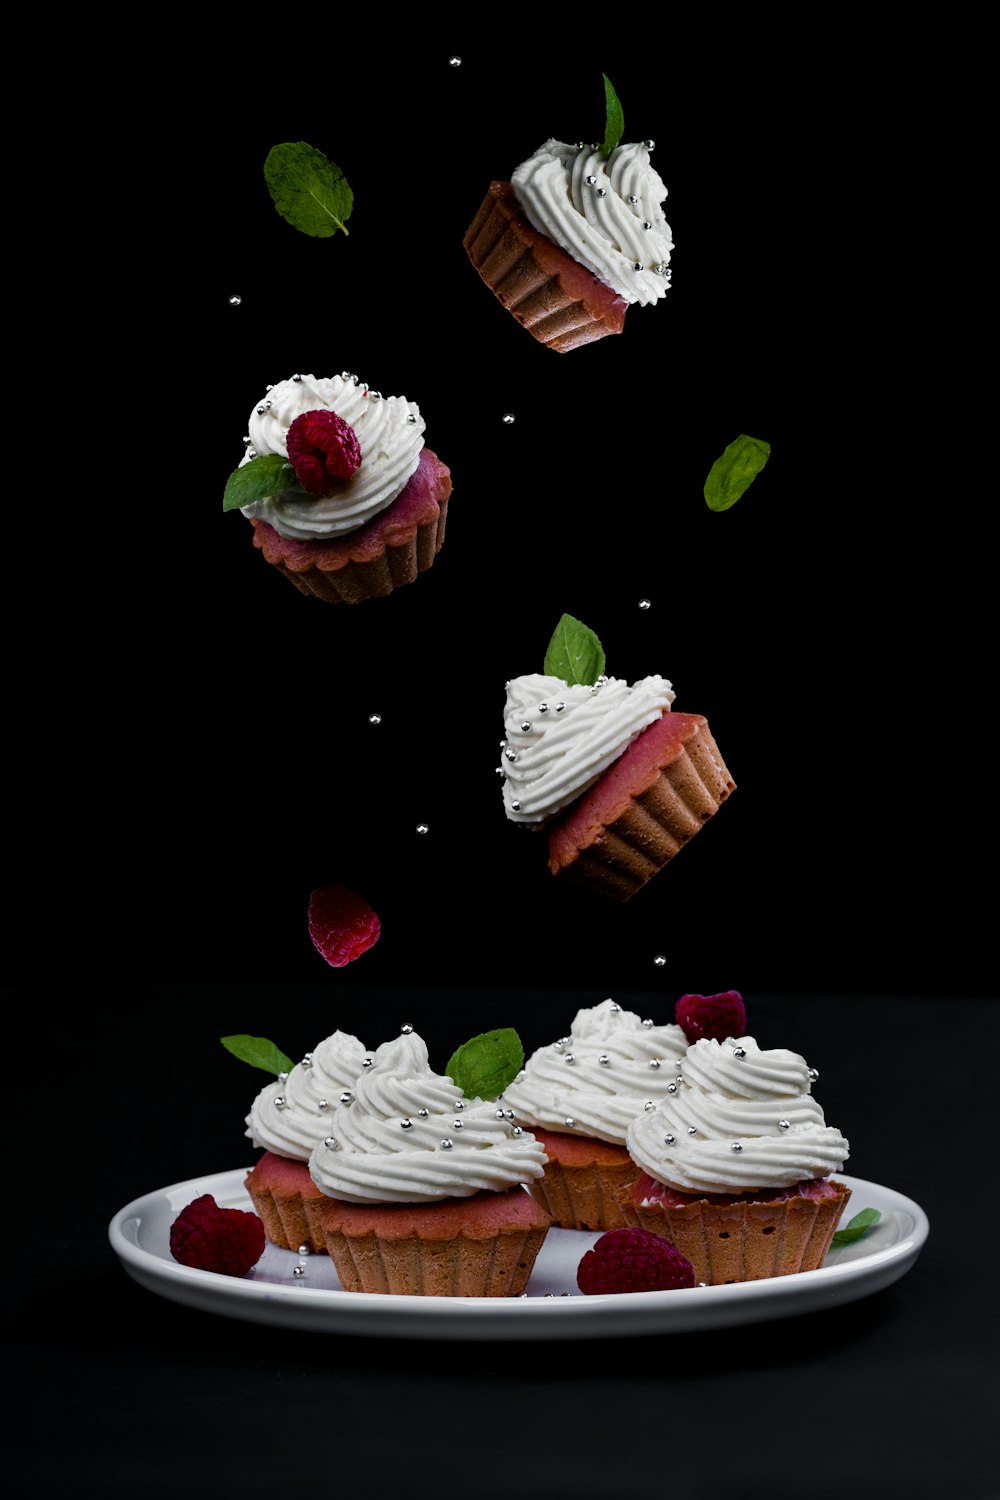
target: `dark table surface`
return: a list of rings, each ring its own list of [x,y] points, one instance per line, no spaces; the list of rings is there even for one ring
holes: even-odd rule
[[[131,1198],[190,1177],[249,1164],[255,1154],[243,1136],[245,1110],[263,1079],[218,1047],[218,1036],[237,1029],[280,1035],[288,1051],[304,1050],[338,1024],[375,1045],[408,1019],[428,1040],[432,1064],[442,1067],[454,1042],[487,1024],[516,1024],[529,1050],[564,1030],[576,1007],[605,998],[598,994],[376,992],[340,987],[333,1020],[329,988],[137,985],[94,988],[28,987],[10,995],[22,1008],[74,1004],[78,1019],[35,1059],[46,1082],[41,1109],[65,1105],[47,1199],[51,1233],[31,1229],[13,1255],[14,1335],[6,1362],[18,1375],[12,1430],[25,1476],[40,1493],[187,1495],[284,1493],[324,1484],[361,1493],[604,1496],[655,1480],[673,1495],[690,1497],[844,1495],[858,1486],[888,1494],[987,1500],[999,1493],[993,1435],[997,1417],[994,1341],[987,1332],[996,1296],[984,1206],[983,1151],[995,1130],[990,1078],[1000,1042],[996,1003],[988,999],[746,995],[748,1024],[762,1045],[790,1045],[820,1070],[816,1097],[852,1142],[848,1172],[912,1196],[930,1216],[930,1237],[914,1268],[893,1286],[852,1304],[795,1318],[711,1332],[529,1344],[381,1340],[265,1327],[184,1308],[144,1290],[129,1278],[109,1248],[107,1222]],[[619,1001],[666,1020],[663,993],[621,992]]]

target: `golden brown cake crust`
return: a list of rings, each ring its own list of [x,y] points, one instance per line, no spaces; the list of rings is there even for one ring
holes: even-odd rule
[[[532,1128],[532,1132],[545,1148],[548,1158],[543,1177],[530,1185],[529,1191],[558,1227],[583,1230],[607,1230],[625,1227],[626,1223],[617,1195],[637,1178],[638,1170],[625,1148],[593,1138]]]

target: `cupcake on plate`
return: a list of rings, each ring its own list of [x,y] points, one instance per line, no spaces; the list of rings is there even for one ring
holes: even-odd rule
[[[247,1174],[245,1185],[270,1242],[283,1249],[297,1250],[304,1243],[317,1253],[325,1253],[327,1243],[315,1217],[325,1200],[309,1174],[308,1162],[312,1150],[329,1132],[331,1118],[371,1057],[356,1036],[337,1030],[290,1070],[260,1091],[249,1110],[246,1135],[265,1152]]]
[[[609,114],[602,144],[569,143],[550,138],[514,170],[510,181],[493,181],[463,240],[471,262],[494,295],[536,339],[561,353],[621,331],[629,305],[660,302],[669,287],[672,234],[661,207],[668,190],[649,160],[654,141],[621,144],[622,119],[613,90],[605,77]]]
[[[848,1157],[848,1142],[836,1128],[828,1126],[810,1088],[818,1075],[801,1056],[785,1049],[762,1050],[751,1036],[724,1040],[702,1039],[691,1045],[683,1061],[681,1087],[652,1111],[637,1115],[627,1130],[628,1150],[641,1175],[618,1196],[627,1224],[663,1235],[694,1265],[698,1280],[711,1284],[757,1280],[821,1267],[851,1190],[831,1177]]]
[[[533,1053],[518,1078],[505,1089],[501,1102],[514,1110],[517,1121],[529,1125],[548,1157],[543,1176],[532,1183],[529,1190],[558,1226],[571,1229],[608,1230],[627,1226],[617,1195],[639,1175],[626,1145],[627,1128],[636,1114],[671,1096],[688,1043],[682,1028],[675,1024],[657,1025],[609,999],[594,1007],[579,1010],[567,1035]]]
[[[698,832],[736,788],[703,715],[673,712],[674,689],[667,679],[654,675],[631,684],[603,674],[604,652],[593,632],[569,615],[562,616],[540,673],[523,675],[507,682],[501,761],[504,812],[509,820],[546,833],[550,869],[622,902],[632,896]],[[552,649],[557,639],[590,643],[585,659],[571,649]]]
[[[467,1098],[457,1084],[430,1069],[426,1044],[407,1026],[399,1037],[381,1045],[357,1082],[352,1098],[338,1108],[323,1142],[312,1151],[309,1164],[313,1180],[327,1201],[319,1216],[329,1253],[346,1291],[414,1295],[498,1297],[521,1295],[551,1221],[522,1185],[542,1176],[546,1153],[534,1136],[512,1121],[498,1102]]]
[[[241,509],[253,527],[253,542],[267,560],[303,593],[331,602],[353,603],[389,594],[432,566],[444,539],[451,484],[450,471],[423,442],[424,420],[417,406],[401,397],[384,397],[349,372],[327,378],[299,374],[268,388],[250,414],[244,459],[227,483],[224,509]]]

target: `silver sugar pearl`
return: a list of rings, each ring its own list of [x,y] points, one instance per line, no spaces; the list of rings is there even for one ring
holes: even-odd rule
[[[503,752],[506,759],[510,762],[515,762],[517,757],[514,749],[509,747]]]
[[[331,1135],[325,1138],[323,1143],[326,1148],[332,1150],[337,1150],[341,1149],[339,1141]]]
[[[362,1068],[367,1069],[372,1067],[374,1059],[371,1057],[364,1057],[362,1064]]]
[[[601,199],[607,195],[607,190],[603,188],[596,188],[596,196]]]
[[[298,1264],[293,1269],[293,1276],[300,1277],[305,1274],[305,1269],[304,1265]]]
[[[409,414],[407,419],[410,424],[416,424],[417,420],[417,416],[413,413]]]
[[[601,1054],[598,1059],[599,1065],[606,1066],[610,1065],[610,1057],[606,1054]]]
[[[743,1148],[740,1142],[734,1142],[731,1146],[731,1151],[735,1153],[741,1152]]]
[[[248,434],[243,437],[243,442],[245,446],[250,446],[252,439]]]
[[[408,1130],[412,1128],[412,1120],[408,1118],[404,1118],[400,1120],[401,1129]]]
[[[697,1128],[693,1126],[689,1126],[687,1129],[687,1133],[690,1135],[697,1133]]]
[[[510,1135],[515,1138],[520,1137],[523,1133],[523,1129],[518,1125],[513,1125],[510,1130]]]
[[[242,299],[241,295],[235,294],[229,297],[229,304],[232,306],[236,306],[241,305]]]
[[[503,414],[502,420],[505,425],[511,425],[515,422],[515,418],[514,414],[510,412],[507,412]]]
[[[403,1023],[400,1028],[401,1034],[406,1035],[412,1034],[413,1028],[411,1024],[407,1023]]]
[[[565,1125],[571,1128],[575,1126],[575,1118],[567,1116],[564,1121]]]
[[[549,710],[549,706],[547,702],[538,704],[538,711],[541,713],[547,713]]]
[[[379,725],[382,721],[382,716],[378,713],[371,713],[368,718],[368,722],[373,725]]]
[[[654,1101],[650,1100],[646,1100],[643,1107],[645,1112],[654,1112],[656,1107]]]
[[[779,1120],[778,1125],[779,1129],[784,1130],[790,1129],[790,1123],[787,1119]]]
[[[742,1047],[735,1047],[733,1050],[734,1057],[741,1059],[746,1057],[746,1049]]]
[[[667,959],[664,954],[659,954],[654,956],[654,965],[658,967],[662,967],[666,965]]]
[[[813,1083],[818,1081],[819,1073],[817,1069],[813,1068],[809,1068],[808,1073],[809,1080]]]
[[[564,1057],[564,1062],[568,1064],[575,1064],[575,1055],[571,1052],[567,1052]]]
[[[458,55],[452,55],[448,60],[450,67],[455,68],[461,66],[462,58]]]
[[[278,1079],[279,1083],[283,1083],[287,1081],[288,1076],[288,1072],[282,1072],[278,1074]]]
[[[265,388],[266,391],[269,391],[274,388],[272,384],[267,384]]]
[[[511,805],[512,810],[516,812],[520,811],[521,806],[520,802],[516,800],[512,800]]]
[[[556,1040],[553,1044],[554,1049],[561,1052],[564,1048],[564,1042],[560,1040]]]
[[[340,1104],[347,1106],[351,1105],[354,1101],[354,1097],[351,1091],[345,1090],[340,1094],[339,1099]]]
[[[278,1110],[285,1108],[286,1102],[284,1096],[275,1096],[273,1101],[275,1108],[280,1109]]]
[[[448,1150],[452,1149],[453,1143],[451,1139],[447,1138],[440,1141],[440,1149],[444,1150]]]
[[[416,827],[416,832],[420,835],[426,835],[429,831],[429,826],[425,823],[419,823]]]
[[[321,1111],[325,1111],[329,1109],[329,1102],[325,1099],[319,1099],[317,1105],[318,1109]]]
[[[644,1018],[641,1023],[643,1027],[647,1029],[651,1029],[653,1025],[653,1022],[651,1018]]]
[[[649,1066],[651,1069],[658,1070],[661,1065],[660,1059],[654,1058],[649,1061]]]
[[[675,1082],[667,1085],[666,1090],[667,1094],[675,1095],[677,1092],[677,1086]]]
[[[502,1108],[498,1108],[495,1113],[495,1117],[499,1120],[503,1120],[505,1117],[504,1111]]]
[[[522,731],[526,733],[530,731],[532,726],[530,721],[522,721],[520,726]]]
[[[590,174],[585,178],[587,185],[595,185],[597,181],[596,175]]]
[[[311,1247],[308,1245],[302,1244],[298,1246],[298,1252],[299,1256],[308,1256],[311,1252]]]
[[[671,1146],[675,1143],[675,1137],[671,1134],[669,1134],[664,1137],[664,1141],[666,1145]]]
[[[628,203],[634,206],[638,204],[639,200],[636,195],[628,195]]]
[[[633,262],[633,270],[638,272],[643,270],[643,264],[640,262]]]
[[[514,1111],[511,1109],[504,1110],[505,1116],[508,1120],[512,1120],[514,1117]]]
[[[562,702],[557,703],[555,711],[558,713],[564,711],[566,705]]]
[[[651,608],[651,600],[644,598],[639,601],[638,606],[640,610],[647,611]]]
[[[266,407],[263,405],[258,405],[256,408],[256,413],[259,415],[263,415],[266,411]]]
[[[429,1111],[425,1108],[421,1107],[418,1111],[418,1117],[423,1118],[427,1118],[429,1115]]]
[[[652,225],[650,221],[642,221],[642,228],[647,231],[651,229]]]
[[[651,150],[655,148],[655,140],[651,138],[644,141],[644,144],[647,150]]]
[[[457,1130],[461,1130],[463,1127],[463,1122],[460,1118],[453,1121],[453,1129]]]
[[[465,1104],[463,1100],[459,1100],[454,1103],[454,1108],[458,1111],[464,1110]]]
[[[303,376],[299,373],[295,373],[292,377],[293,382],[297,383],[301,383]]]

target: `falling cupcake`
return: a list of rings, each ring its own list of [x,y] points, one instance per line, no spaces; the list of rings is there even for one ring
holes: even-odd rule
[[[671,711],[675,693],[669,680],[655,674],[631,684],[604,674],[604,649],[592,630],[565,613],[556,627],[540,674],[528,674],[507,682],[500,770],[503,780],[503,805],[508,820],[546,833],[551,873],[568,877],[622,902],[635,894],[704,826],[736,787],[703,716]]]
[[[629,305],[651,305],[664,298],[670,283],[671,230],[660,207],[668,190],[649,160],[654,141],[621,144],[625,120],[615,92],[605,74],[606,120],[603,142],[571,144],[551,138],[514,170],[510,181],[493,181],[463,240],[470,260],[494,295],[536,339],[561,353],[621,331]]]
[[[225,487],[224,510],[240,509],[253,526],[253,544],[300,592],[331,602],[353,603],[389,594],[431,567],[443,542],[452,483],[449,470],[423,442],[425,422],[417,406],[401,397],[385,397],[346,372],[327,378],[299,374],[268,388],[250,413],[245,455]]]

